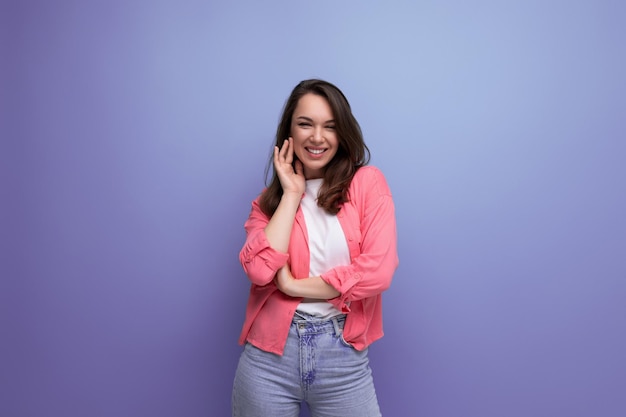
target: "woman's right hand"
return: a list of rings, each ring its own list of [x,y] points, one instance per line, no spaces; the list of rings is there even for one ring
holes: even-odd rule
[[[284,253],[288,251],[291,233],[299,205],[305,192],[306,186],[302,163],[296,159],[294,164],[293,138],[284,141],[283,146],[279,149],[277,145],[274,149],[273,160],[276,173],[278,177],[283,190],[283,194],[277,207],[264,229],[268,241],[271,247],[277,251]]]
[[[305,193],[306,186],[302,163],[297,159],[294,164],[293,138],[290,137],[289,139],[284,141],[283,145],[279,150],[278,146],[275,146],[273,160],[274,166],[283,190],[283,194],[293,193],[301,196]]]

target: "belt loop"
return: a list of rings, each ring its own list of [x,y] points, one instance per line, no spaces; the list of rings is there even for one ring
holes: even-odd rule
[[[342,334],[342,330],[339,326],[339,325],[338,321],[336,317],[332,317],[331,319],[334,327],[335,333],[336,336],[340,336]]]
[[[294,320],[306,320],[306,317],[305,317],[297,311],[295,311],[294,316]]]

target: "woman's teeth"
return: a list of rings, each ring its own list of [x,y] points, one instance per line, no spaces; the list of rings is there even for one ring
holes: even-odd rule
[[[324,149],[307,149],[310,153],[315,154],[320,154],[324,152]]]

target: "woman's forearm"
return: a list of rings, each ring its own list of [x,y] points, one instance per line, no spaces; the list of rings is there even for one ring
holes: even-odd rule
[[[296,213],[302,197],[302,194],[288,193],[284,193],[276,210],[264,230],[271,247],[278,251],[286,253],[288,250],[291,232],[295,218]]]
[[[299,297],[325,300],[334,298],[340,295],[340,292],[326,282],[319,276],[310,277],[302,279],[294,279],[287,264],[277,272],[275,282],[279,290],[292,297]]]
[[[334,298],[341,294],[333,287],[322,280],[320,276],[315,277],[310,277],[306,279],[294,279],[292,283],[291,296],[326,300]]]

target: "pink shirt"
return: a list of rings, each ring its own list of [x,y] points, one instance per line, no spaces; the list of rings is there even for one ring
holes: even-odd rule
[[[358,350],[362,350],[383,336],[382,321],[382,294],[389,286],[398,263],[394,206],[390,190],[382,173],[372,165],[358,169],[349,188],[349,201],[343,205],[337,215],[348,244],[351,261],[350,265],[336,267],[321,275],[323,280],[340,292],[339,296],[328,301],[347,315],[343,336],[345,340]],[[249,342],[262,350],[282,355],[294,313],[302,298],[290,297],[278,290],[273,280],[276,272],[288,262],[294,278],[308,278],[309,268],[309,255],[306,226],[301,208],[297,211],[287,254],[271,249],[264,230],[270,219],[260,210],[258,198],[253,201],[250,215],[245,224],[247,239],[239,255],[243,268],[252,283],[246,310],[246,315],[239,343]]]

